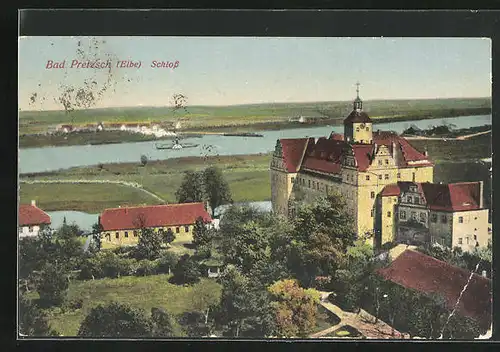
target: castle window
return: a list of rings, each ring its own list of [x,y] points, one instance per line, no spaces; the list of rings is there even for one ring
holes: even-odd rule
[[[360,127],[356,128],[356,132],[360,132],[360,128],[358,128]]]
[[[378,160],[378,165],[382,165],[382,160]]]
[[[459,224],[460,223],[463,223],[463,218],[461,215],[458,219]]]
[[[115,238],[118,239],[119,237],[119,232],[116,232],[115,234]]]
[[[419,204],[419,197],[414,197],[414,200],[415,204]]]
[[[385,180],[388,180],[389,179],[389,175],[387,174],[385,174]]]
[[[189,232],[189,226],[184,226],[185,232]]]
[[[378,176],[379,180],[382,180],[382,174],[381,174],[379,175]]]
[[[176,233],[180,233],[180,228],[178,227],[176,227]]]
[[[415,182],[415,172],[413,172],[412,175],[412,181]]]
[[[417,218],[416,212],[411,212],[411,214],[412,220],[416,220]]]
[[[366,180],[370,180],[370,176],[368,175],[366,175]]]
[[[387,159],[385,159],[385,164],[388,165],[389,164],[389,160]]]
[[[387,213],[387,217],[391,217],[391,213],[389,210]]]
[[[293,184],[295,180],[295,179],[293,176],[291,179],[291,183]]]
[[[458,244],[461,245],[463,244],[462,239],[463,238],[458,238]]]
[[[374,209],[371,209],[371,217],[374,217]]]
[[[400,218],[401,220],[405,220],[406,218],[406,212],[404,211],[400,211]]]
[[[475,238],[473,239],[477,241],[477,235],[472,236]]]
[[[366,127],[366,131],[369,131],[369,127]]]
[[[397,173],[397,178],[400,179],[401,178],[401,174],[399,173]]]
[[[124,234],[125,238],[128,238],[128,233],[126,230]]]
[[[442,215],[441,217],[441,221],[442,223],[446,223],[447,222],[447,218],[446,215]]]
[[[436,223],[437,221],[437,214],[432,214],[431,217],[431,222]]]
[[[371,198],[374,199],[375,197],[375,193],[373,190],[371,193]]]
[[[311,188],[311,180],[308,180],[308,187]]]
[[[426,213],[420,213],[420,221],[422,222],[426,222]]]
[[[407,202],[410,203],[412,203],[412,197],[410,196],[407,197]]]
[[[135,229],[133,232],[133,236],[135,237],[139,236],[137,234],[137,232]]]
[[[108,241],[112,240],[110,238],[110,234],[108,233],[107,232],[106,237]]]

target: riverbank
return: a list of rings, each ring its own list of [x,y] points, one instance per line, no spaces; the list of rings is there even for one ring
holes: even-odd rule
[[[139,133],[134,133],[126,131],[112,130],[104,130],[99,132],[93,131],[87,131],[67,133],[43,134],[28,134],[19,136],[19,148],[31,148],[53,146],[95,145],[124,143],[153,141],[172,140],[177,136],[156,137],[153,135],[147,135]],[[202,137],[197,133],[178,133],[180,138],[189,137],[189,138]]]

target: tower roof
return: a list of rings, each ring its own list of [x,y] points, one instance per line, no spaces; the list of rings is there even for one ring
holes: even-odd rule
[[[344,124],[351,123],[372,123],[372,121],[368,115],[363,111],[359,111],[353,110],[344,121]]]

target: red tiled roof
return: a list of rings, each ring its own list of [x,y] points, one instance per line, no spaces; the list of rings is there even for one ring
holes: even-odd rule
[[[105,231],[114,230],[137,229],[141,227],[141,222],[144,222],[144,227],[151,227],[170,226],[194,224],[197,218],[201,217],[207,222],[212,220],[210,216],[205,209],[203,203],[186,203],[182,204],[160,205],[154,206],[130,207],[107,209],[101,214],[99,221]]]
[[[369,117],[366,112],[353,110],[344,121],[344,125],[346,123],[371,123],[372,121]]]
[[[366,171],[368,168],[371,162],[371,156],[373,152],[374,145],[366,144],[355,144],[351,146],[357,163],[358,170],[362,171]]]
[[[405,250],[402,254],[397,257],[388,267],[377,270],[377,273],[386,279],[404,287],[412,289],[423,293],[432,294],[430,293],[440,294],[444,297],[450,310],[454,307],[461,292],[468,280],[471,273],[468,271],[413,250]],[[485,327],[490,327],[492,311],[491,307],[492,291],[491,280],[474,273],[466,290],[463,294],[458,307],[458,312],[463,315],[475,319]]]
[[[460,211],[480,209],[480,182],[463,182],[465,183],[444,184],[422,183],[421,185],[429,208],[433,210],[454,211]]]
[[[50,224],[51,220],[49,215],[39,208],[33,205],[29,204],[24,204],[19,206],[18,217],[19,226],[25,226],[46,224]]]
[[[339,133],[332,132],[330,135],[329,139],[338,140],[338,141],[342,141],[344,140],[344,136],[341,134],[337,134]]]
[[[341,169],[341,167],[340,163],[335,163],[331,161],[319,159],[308,157],[303,164],[304,168],[316,171],[327,173],[339,173]]]
[[[397,184],[389,184],[384,187],[381,193],[382,196],[399,196],[401,191],[399,185]]]
[[[306,148],[309,144],[310,140],[309,138],[301,138],[299,139],[280,139],[282,150],[283,158],[286,168],[288,172],[297,172],[300,167],[304,153]],[[312,139],[312,140],[314,144],[314,139]]]

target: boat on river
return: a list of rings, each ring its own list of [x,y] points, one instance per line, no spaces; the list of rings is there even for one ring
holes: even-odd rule
[[[248,133],[224,133],[223,136],[228,136],[245,137],[265,137],[261,134],[259,134],[251,132],[246,132]]]
[[[182,145],[179,141],[179,139],[175,139],[173,143],[171,144],[160,144],[156,143],[155,145],[156,149],[167,149],[178,150],[188,148],[193,148],[198,146],[200,144],[188,143],[182,143]]]

